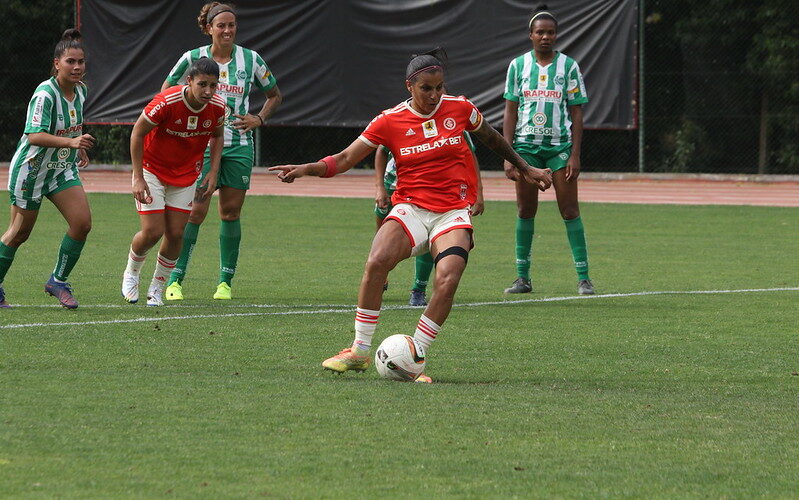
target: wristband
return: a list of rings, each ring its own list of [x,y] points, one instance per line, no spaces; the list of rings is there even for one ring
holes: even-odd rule
[[[264,124],[264,119],[259,115],[261,114],[255,114],[256,117],[258,117],[261,123],[260,126],[263,126]]]
[[[326,172],[320,177],[326,178],[333,177],[338,173],[337,166],[337,162],[333,156],[327,156],[320,160],[321,162],[325,163],[326,167]]]

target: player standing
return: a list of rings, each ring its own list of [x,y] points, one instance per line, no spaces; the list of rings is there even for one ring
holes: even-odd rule
[[[392,152],[382,145],[375,153],[376,199],[375,211],[377,231],[392,208],[391,197],[396,189],[396,164]],[[426,289],[434,264],[432,257],[429,252],[415,257],[415,275],[409,298],[409,306],[427,306]],[[474,178],[470,180],[468,197],[471,215],[476,216],[482,214],[484,210],[484,201],[478,161],[474,155],[475,147],[469,133],[464,133],[464,137],[471,151],[474,164]],[[387,289],[388,283],[386,283],[383,290]]]
[[[232,6],[212,1],[202,7],[198,20],[201,31],[212,38],[212,44],[186,52],[177,63],[164,83],[162,89],[183,82],[191,63],[201,57],[211,57],[221,67],[218,94],[224,98],[231,114],[225,125],[224,147],[217,183],[219,190],[218,209],[221,221],[219,234],[220,264],[219,282],[213,299],[231,299],[231,286],[238,260],[241,235],[240,216],[246,193],[249,188],[254,159],[253,129],[262,126],[281,104],[282,97],[275,78],[261,57],[256,52],[234,44],[238,22]],[[206,218],[211,198],[196,199],[184,233],[182,252],[170,277],[166,295],[167,300],[183,300],[182,281],[185,277],[192,251],[196,243],[200,226]],[[249,115],[249,95],[253,86],[266,94],[266,101],[258,113]],[[203,172],[198,182],[203,182],[210,168],[209,155],[206,151]]]
[[[378,115],[355,141],[343,151],[314,163],[273,167],[285,183],[306,175],[332,177],[351,168],[381,144],[397,153],[397,188],[392,197],[393,207],[374,238],[361,282],[355,319],[355,339],[352,345],[322,363],[324,368],[338,372],[366,370],[370,363],[369,354],[382,303],[382,289],[389,272],[401,260],[430,251],[436,265],[435,291],[417,325],[414,336],[426,349],[434,341],[451,309],[457,287],[473,245],[468,196],[470,171],[474,170],[470,150],[463,138],[464,131],[470,131],[496,153],[510,162],[528,181],[546,189],[551,183],[550,172],[531,168],[489,124],[485,123],[479,110],[466,98],[444,95],[444,74],[442,61],[432,54],[440,54],[438,50],[412,58],[406,70],[406,86],[411,95],[410,99]],[[417,381],[430,382],[430,378],[423,373]]]
[[[8,187],[11,204],[10,225],[0,240],[0,307],[8,307],[2,284],[19,246],[27,240],[36,222],[43,197],[48,197],[61,213],[69,226],[61,242],[55,268],[45,286],[45,291],[58,299],[63,306],[70,309],[79,307],[67,278],[78,261],[91,226],[90,208],[76,168],[88,165],[86,150],[94,146],[94,137],[82,133],[83,107],[86,97],[86,87],[82,82],[86,66],[80,31],[68,28],[63,34],[54,51],[52,77],[37,86],[28,108],[25,128],[11,162]]]
[[[580,158],[583,127],[582,105],[588,102],[584,82],[576,61],[562,53],[553,50],[557,37],[558,24],[553,15],[542,5],[529,21],[529,37],[532,42],[533,50],[512,60],[507,73],[503,130],[504,137],[530,165],[551,170],[559,210],[565,224],[578,279],[578,293],[585,295],[594,294],[594,287],[589,277],[587,250],[584,229],[579,210],[577,181],[581,166]],[[532,291],[530,274],[534,221],[538,206],[538,189],[518,176],[510,164],[505,163],[506,176],[515,181],[518,212],[515,235],[517,278],[505,293],[526,293]]]
[[[147,293],[147,306],[163,306],[163,289],[180,253],[184,228],[191,212],[192,199],[210,197],[214,190],[221,157],[225,111],[225,101],[215,93],[218,84],[219,66],[210,58],[202,58],[193,62],[186,78],[187,84],[168,88],[155,96],[139,117],[131,133],[130,147],[133,169],[132,190],[140,217],[141,229],[133,238],[122,283],[122,296],[131,303],[138,302],[140,272],[147,253],[163,236],[153,277]],[[210,141],[210,173],[199,186],[195,185],[202,168],[203,152]]]

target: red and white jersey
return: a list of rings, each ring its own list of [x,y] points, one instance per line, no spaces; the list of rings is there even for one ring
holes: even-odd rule
[[[469,206],[474,200],[469,194],[469,185],[475,181],[472,153],[463,136],[464,131],[472,131],[481,127],[483,118],[478,109],[465,97],[444,95],[433,112],[424,116],[411,107],[410,100],[384,111],[373,120],[358,138],[370,146],[384,145],[390,149],[396,162],[397,174],[397,188],[392,197],[392,204],[410,203],[431,211],[440,213]]]
[[[225,122],[225,100],[216,94],[210,102],[199,109],[192,108],[185,97],[187,86],[182,85],[169,88],[156,95],[143,111],[143,117],[150,123],[157,126],[144,138],[143,168],[153,173],[165,184],[180,187],[189,186],[195,182],[202,170],[203,154],[214,131]]]

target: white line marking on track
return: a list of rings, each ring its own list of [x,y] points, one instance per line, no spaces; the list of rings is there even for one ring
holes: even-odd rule
[[[296,310],[269,312],[250,312],[153,317],[153,316],[124,319],[88,321],[82,322],[33,323],[2,325],[0,329],[63,326],[83,326],[90,325],[134,323],[152,321],[182,320],[236,317],[297,315],[336,313],[353,313],[355,305],[325,305],[309,306],[299,305],[252,305],[242,307],[292,308],[297,307],[325,307],[324,309]],[[509,305],[577,300],[665,295],[709,295],[718,294],[799,291],[799,287],[782,287],[778,288],[764,288],[716,290],[668,291],[652,291],[589,295],[568,296],[515,300],[489,301],[454,304],[452,308],[476,307],[498,305]],[[384,306],[381,310],[394,310],[417,309],[422,308],[405,305]],[[102,304],[93,307],[104,307]]]

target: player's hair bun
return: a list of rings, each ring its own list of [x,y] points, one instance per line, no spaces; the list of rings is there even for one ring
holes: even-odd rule
[[[62,41],[78,41],[82,39],[82,36],[79,30],[75,28],[71,28],[64,31],[61,38]]]

